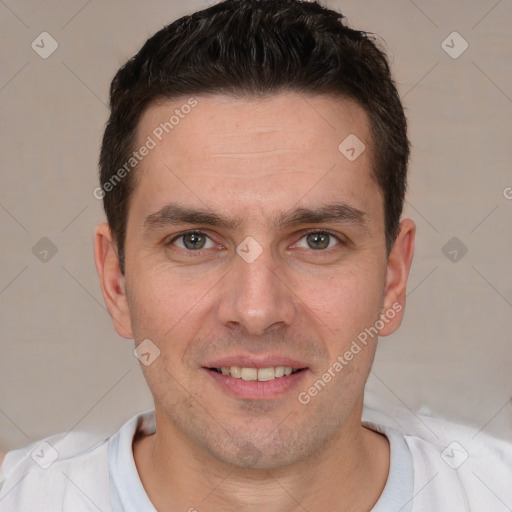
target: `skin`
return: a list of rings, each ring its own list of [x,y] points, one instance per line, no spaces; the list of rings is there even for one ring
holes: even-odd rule
[[[137,166],[137,183],[130,202],[127,227],[125,277],[120,272],[116,250],[108,224],[98,225],[95,236],[95,260],[106,304],[119,334],[138,343],[148,338],[162,351],[150,366],[140,365],[155,401],[157,434],[134,440],[134,458],[144,487],[157,510],[243,511],[263,510],[285,512],[303,508],[311,512],[323,510],[370,511],[383,490],[389,470],[389,443],[384,436],[361,426],[364,387],[375,356],[376,338],[355,356],[306,406],[298,401],[297,394],[311,387],[364,329],[370,327],[397,302],[405,306],[406,283],[414,251],[415,224],[407,218],[401,221],[399,235],[388,258],[385,246],[383,196],[372,174],[372,144],[366,112],[353,102],[329,97],[285,93],[262,100],[236,99],[224,96],[197,96],[198,104]],[[226,394],[202,368],[207,361],[241,352],[259,354],[271,353],[300,359],[308,368],[298,387],[272,399],[244,400]],[[307,224],[274,230],[271,221],[277,214],[299,207],[315,208],[339,200],[367,214],[365,227],[349,222]],[[188,224],[163,226],[147,232],[144,228],[145,219],[172,200],[238,219],[241,225],[233,229]],[[144,113],[137,129],[138,148],[158,125],[189,98],[152,104]],[[367,148],[355,161],[349,161],[337,147],[350,134],[356,134]],[[263,248],[260,257],[248,264],[235,250],[250,235]],[[198,251],[189,238],[175,238],[190,228],[199,230],[208,237],[200,240]],[[327,229],[340,238],[328,237],[324,246],[306,233],[312,229]],[[379,333],[388,336],[401,325],[404,308]]]

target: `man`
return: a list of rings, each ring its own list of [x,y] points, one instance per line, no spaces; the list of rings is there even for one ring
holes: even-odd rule
[[[118,334],[132,339],[156,407],[131,419],[114,436],[91,447],[80,433],[61,434],[8,453],[2,466],[0,504],[5,511],[254,511],[456,511],[511,510],[512,445],[482,434],[474,441],[472,430],[433,419],[391,417],[363,406],[364,388],[375,354],[377,337],[389,335],[399,327],[404,313],[406,284],[414,249],[415,223],[401,218],[409,153],[405,116],[384,54],[366,33],[347,28],[340,14],[315,4],[293,0],[227,1],[179,20],[158,32],[119,70],[111,85],[111,115],[105,131],[100,159],[101,181],[95,195],[103,198],[108,223],[96,227],[95,259],[104,298]],[[49,463],[36,464],[38,456]]]

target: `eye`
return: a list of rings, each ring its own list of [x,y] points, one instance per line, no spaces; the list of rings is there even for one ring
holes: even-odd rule
[[[165,245],[176,245],[182,249],[191,252],[197,252],[215,247],[215,243],[204,232],[198,231],[189,231],[176,236]],[[306,245],[302,245],[296,244],[296,246],[321,252],[331,248],[335,245],[343,244],[343,242],[337,235],[325,230],[315,230],[304,233],[300,240],[306,240]],[[334,239],[338,244],[332,244]],[[210,245],[207,244],[209,240]]]
[[[334,238],[339,244],[343,243],[339,237],[328,231],[315,230],[305,233],[301,240],[306,239],[307,246],[304,248],[308,248],[322,251],[326,249],[332,248],[330,243]]]
[[[198,231],[188,231],[190,232],[183,233],[177,236],[168,242],[167,245],[171,245],[178,241],[182,242],[181,245],[177,243],[178,247],[187,250],[194,251],[198,251],[214,247],[215,245],[211,240],[205,233]],[[208,239],[212,243],[209,247],[205,245]]]

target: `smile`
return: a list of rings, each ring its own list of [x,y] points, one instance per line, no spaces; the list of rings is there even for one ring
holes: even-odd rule
[[[297,369],[287,366],[282,366],[259,368],[248,367],[230,366],[231,367],[211,368],[209,369],[227,376],[230,376],[236,379],[241,379],[247,381],[258,381],[263,382],[281,378],[298,372],[302,369]]]

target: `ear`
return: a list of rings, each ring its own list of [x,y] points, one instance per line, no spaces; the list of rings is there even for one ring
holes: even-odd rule
[[[410,219],[403,219],[400,223],[400,230],[388,258],[387,267],[386,286],[381,317],[385,326],[379,332],[379,336],[386,336],[394,332],[400,325],[402,321],[405,308],[406,296],[406,285],[414,253],[414,249],[416,226],[414,222]]]
[[[123,337],[129,339],[133,338],[132,334],[131,323],[128,306],[125,293],[125,279],[121,272],[115,244],[110,227],[106,222],[98,225],[95,231],[94,255],[96,267],[100,281],[103,297],[108,310],[113,320],[114,326],[118,334]]]

